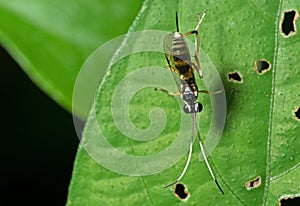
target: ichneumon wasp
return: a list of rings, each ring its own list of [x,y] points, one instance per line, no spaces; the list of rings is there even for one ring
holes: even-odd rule
[[[175,181],[170,184],[166,185],[165,187],[171,186],[179,182],[183,177],[189,165],[191,159],[194,136],[195,130],[197,135],[202,155],[212,178],[220,191],[224,194],[211,168],[206,156],[204,149],[203,143],[201,139],[199,129],[197,123],[196,114],[201,112],[203,107],[201,103],[197,101],[198,93],[201,92],[210,94],[210,92],[203,90],[198,90],[198,88],[195,80],[194,71],[195,70],[200,78],[203,78],[203,74],[200,66],[199,57],[198,59],[199,54],[200,38],[198,33],[199,27],[206,14],[207,10],[205,10],[202,15],[203,16],[198,15],[198,22],[194,30],[188,32],[184,34],[180,33],[179,28],[177,11],[176,14],[176,31],[166,36],[164,40],[164,47],[166,60],[169,68],[172,72],[173,77],[176,80],[174,73],[178,74],[180,79],[178,83],[178,87],[179,93],[184,102],[183,112],[191,115],[192,119],[192,135],[189,150],[188,158],[184,168],[181,174]],[[191,56],[187,45],[185,41],[185,37],[193,34],[195,35],[195,52],[193,56],[194,61],[191,60]],[[176,95],[165,90],[163,91],[167,92],[172,95]],[[219,93],[216,92],[212,94]]]

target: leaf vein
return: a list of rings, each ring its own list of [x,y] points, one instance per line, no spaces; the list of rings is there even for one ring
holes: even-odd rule
[[[285,171],[280,174],[270,178],[270,182],[274,181],[284,176],[298,168],[300,165],[300,161],[299,163],[295,165],[289,169]]]
[[[275,89],[276,83],[275,79],[277,62],[278,50],[279,39],[278,38],[280,15],[282,7],[282,0],[279,0],[279,4],[277,12],[276,19],[274,34],[274,49],[273,62],[272,79],[272,83],[270,99],[270,109],[269,114],[268,131],[267,144],[266,165],[266,173],[264,191],[262,203],[262,205],[266,205],[266,203],[268,196],[268,189],[270,185],[271,177],[271,172],[270,168],[271,160],[271,145],[272,141],[271,140],[272,136],[273,122],[274,102]]]

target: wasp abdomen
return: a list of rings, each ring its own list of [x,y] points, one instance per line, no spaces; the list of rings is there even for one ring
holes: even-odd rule
[[[173,59],[176,66],[176,62],[178,62],[178,64],[183,64],[190,65],[191,60],[189,50],[184,39],[184,38],[181,33],[175,31],[172,43],[172,51]]]

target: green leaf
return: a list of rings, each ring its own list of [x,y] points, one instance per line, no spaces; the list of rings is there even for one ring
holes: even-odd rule
[[[181,201],[174,196],[171,188],[162,188],[177,178],[184,167],[187,157],[177,153],[181,149],[175,148],[171,156],[162,155],[165,149],[178,142],[182,144],[183,150],[187,152],[191,134],[191,124],[190,117],[182,113],[180,99],[152,89],[157,86],[173,91],[177,88],[167,68],[164,55],[158,52],[164,48],[152,48],[147,51],[135,53],[145,44],[162,45],[163,39],[155,32],[145,37],[139,33],[140,39],[136,35],[136,31],[148,30],[175,31],[175,10],[179,15],[179,27],[183,33],[192,30],[197,24],[197,14],[208,8],[208,12],[200,27],[201,45],[200,59],[204,75],[203,81],[198,79],[199,89],[207,89],[213,92],[216,75],[210,73],[216,67],[223,81],[227,100],[227,109],[226,124],[217,146],[208,158],[226,195],[220,193],[214,183],[203,161],[199,161],[200,149],[195,141],[191,163],[182,181],[186,185],[191,196],[184,204],[189,205],[277,205],[279,199],[286,195],[299,195],[300,161],[300,125],[295,116],[294,109],[300,105],[299,82],[299,35],[297,30],[295,35],[285,38],[280,31],[281,19],[284,11],[291,9],[299,10],[300,4],[293,1],[271,1],[263,2],[254,0],[246,2],[241,0],[212,2],[196,1],[153,1],[145,2],[121,47],[111,62],[111,66],[100,86],[95,99],[95,106],[91,112],[84,131],[81,146],[78,151],[69,192],[68,205],[182,205]],[[204,106],[204,110],[198,115],[199,127],[207,149],[211,149],[213,143],[210,139],[211,124],[220,121],[213,113],[216,95],[202,95],[198,98]],[[258,74],[254,68],[255,62],[262,59],[270,63],[271,69],[263,74]],[[261,185],[250,190],[245,189],[245,183],[254,179],[261,176]],[[239,84],[228,80],[229,72],[238,72],[243,80]],[[139,160],[155,154],[159,156],[156,163],[151,159],[144,161]],[[161,169],[179,160],[175,165],[165,170]],[[218,124],[211,130],[218,130]],[[124,57],[126,52],[132,55]],[[140,88],[141,84],[149,87]],[[165,71],[158,67],[165,67]],[[300,24],[296,21],[298,29]],[[148,71],[148,76],[143,74]]]
[[[19,63],[32,80],[44,91],[62,106],[71,111],[72,105],[72,94],[77,75],[86,58],[100,45],[118,35],[125,33],[141,3],[140,2],[111,0],[100,1],[94,0],[90,1],[76,0],[78,1],[67,0],[63,1],[17,0],[12,1],[0,0],[0,41],[11,54]],[[85,105],[74,105],[74,110],[78,116],[84,117],[88,109]],[[106,68],[99,68],[102,72],[103,74]]]

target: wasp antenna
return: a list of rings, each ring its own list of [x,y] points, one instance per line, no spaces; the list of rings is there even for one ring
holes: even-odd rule
[[[193,139],[193,135],[191,141],[190,146],[189,155],[185,166],[180,176],[172,183],[165,186],[164,188],[166,188],[173,185],[177,183],[183,178],[184,174],[185,174],[190,162],[192,153]]]
[[[166,188],[167,188],[179,182],[177,180],[175,181],[174,182],[169,184],[163,187]]]
[[[186,172],[190,162],[192,154],[192,151],[194,139],[194,120],[193,118],[192,131],[192,135],[190,145],[188,158],[185,166],[181,174],[174,182],[169,184],[163,187],[165,188],[169,187],[177,183],[182,179]]]
[[[224,195],[224,193],[217,180],[215,180],[215,183],[222,194]]]
[[[208,169],[215,183],[222,194],[224,195],[224,193],[216,178],[215,177],[213,172],[208,161],[205,153],[203,144],[201,139],[199,130],[197,126],[196,114],[191,115],[193,116],[194,121],[196,125],[197,134],[198,140],[200,147],[201,152]]]
[[[179,32],[178,18],[178,15],[176,10],[176,24],[177,32]]]

